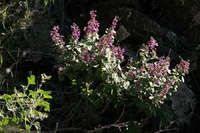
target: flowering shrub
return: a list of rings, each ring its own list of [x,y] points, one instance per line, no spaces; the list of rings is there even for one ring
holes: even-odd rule
[[[165,57],[158,57],[156,53],[156,48],[158,45],[157,41],[152,37],[151,37],[149,43],[148,41],[148,45],[143,44],[142,48],[140,50],[139,54],[141,58],[141,59],[137,61],[131,60],[128,66],[129,70],[126,74],[129,78],[129,80],[131,83],[130,88],[134,90],[133,91],[129,93],[135,93],[140,100],[144,102],[148,102],[153,105],[158,106],[163,103],[166,98],[176,92],[180,82],[184,82],[184,76],[189,73],[189,61],[184,61],[182,58],[180,64],[177,64],[175,68],[171,69],[170,68],[170,58],[169,56]]]
[[[116,32],[115,30],[118,21],[118,17],[115,17],[110,28],[105,31],[105,34],[99,37],[98,32],[99,24],[96,18],[96,11],[91,11],[90,14],[91,18],[88,23],[88,26],[84,28],[85,36],[80,40],[80,30],[78,26],[74,23],[71,27],[72,33],[71,41],[66,45],[63,41],[63,36],[59,34],[59,29],[56,25],[51,32],[52,39],[57,46],[61,49],[63,54],[62,56],[63,60],[62,61],[63,65],[60,70],[62,75],[66,75],[70,79],[73,81],[72,85],[81,88],[83,94],[86,94],[90,96],[96,96],[102,98],[115,98],[119,99],[125,92],[139,100],[143,103],[147,104],[151,106],[156,107],[163,103],[166,98],[176,92],[179,84],[182,81],[185,74],[188,74],[189,62],[182,59],[180,64],[179,64],[174,68],[170,70],[170,57],[158,57],[156,54],[156,48],[158,45],[157,41],[151,36],[150,40],[147,45],[143,44],[141,49],[139,51],[139,60],[130,59],[127,65],[123,66],[123,70],[121,64],[124,60],[124,51],[126,50],[114,45],[114,40]]]

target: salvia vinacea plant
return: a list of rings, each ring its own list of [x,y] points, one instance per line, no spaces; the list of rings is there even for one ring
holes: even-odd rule
[[[177,64],[175,68],[170,68],[170,57],[158,56],[157,51],[158,43],[152,36],[147,44],[143,44],[141,48],[138,52],[138,59],[129,58],[125,66],[121,63],[125,61],[124,55],[125,49],[115,45],[114,43],[116,32],[115,30],[118,22],[118,17],[114,18],[110,28],[106,29],[105,33],[101,37],[98,33],[99,29],[99,23],[96,19],[96,11],[90,11],[90,19],[87,25],[84,29],[85,35],[81,38],[79,26],[74,23],[71,27],[72,33],[70,43],[65,43],[64,38],[59,32],[59,26],[54,26],[51,32],[52,40],[61,51],[61,62],[62,64],[59,69],[60,72],[60,76],[65,76],[72,81],[72,85],[80,90],[82,94],[94,99],[120,99],[125,93],[133,97],[142,104],[148,108],[159,108],[164,102],[166,98],[170,98],[177,90],[181,82],[184,82],[184,76],[189,73],[189,61],[181,60],[180,64]]]

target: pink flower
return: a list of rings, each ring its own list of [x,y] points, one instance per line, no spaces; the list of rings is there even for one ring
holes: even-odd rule
[[[80,53],[79,57],[81,60],[86,62],[89,63],[93,62],[95,59],[95,55],[93,55],[90,53],[89,52],[87,48],[82,48],[81,55]]]
[[[119,58],[121,61],[124,61],[124,55],[125,49],[121,49],[118,45],[118,47],[114,47],[113,45],[112,50],[112,51],[115,57]]]
[[[101,44],[103,44],[109,47],[112,47],[113,45],[114,37],[116,33],[115,34],[115,29],[117,25],[118,19],[118,17],[115,17],[113,20],[111,27],[109,29],[108,33],[104,35],[103,36],[100,40]]]
[[[166,96],[169,90],[170,86],[170,85],[167,84],[165,87],[158,96],[162,98],[160,99],[164,99]]]
[[[167,84],[165,88],[165,90],[163,94],[163,96],[164,98],[167,94],[169,90],[170,86]]]
[[[151,49],[155,49],[156,46],[158,46],[158,44],[156,40],[152,37],[150,37],[150,41],[148,42],[150,50]]]
[[[167,55],[166,59],[168,67],[170,67],[170,57],[168,56]]]
[[[118,22],[119,18],[118,16],[114,16],[116,17],[114,18],[111,26],[111,30],[115,30],[116,27]]]
[[[59,45],[61,47],[62,47],[66,44],[65,43],[63,39],[65,37],[59,34],[59,28],[60,30],[59,26],[54,26],[53,29],[50,34],[52,38],[52,41]]]
[[[94,36],[98,33],[99,29],[97,28],[99,28],[99,24],[97,20],[96,19],[96,13],[95,15],[96,11],[97,10],[93,10],[89,12],[91,13],[90,14],[91,18],[88,23],[88,26],[83,28],[85,29],[84,30],[86,34],[86,39],[90,38],[90,37]]]
[[[154,81],[156,84],[160,84],[160,80],[159,79],[155,79]]]
[[[182,59],[181,60],[180,64],[176,65],[176,67],[180,72],[184,72],[185,74],[189,74],[189,65],[190,65],[189,61],[186,61]]]
[[[167,84],[165,88],[166,88],[166,91],[169,91],[167,90],[171,87]]]
[[[164,64],[164,60],[161,56],[161,58],[159,58],[159,62],[162,64]]]
[[[132,74],[134,76],[136,76],[137,73],[135,72],[137,71],[133,71]]]
[[[145,69],[142,65],[140,68],[140,73],[142,73],[146,70]]]
[[[74,23],[73,24],[71,27],[72,33],[72,39],[74,40],[78,40],[80,37],[80,31],[78,26]]]

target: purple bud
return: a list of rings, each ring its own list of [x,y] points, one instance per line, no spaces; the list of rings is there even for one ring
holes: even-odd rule
[[[73,24],[71,27],[72,33],[72,39],[74,40],[78,40],[80,37],[80,31],[78,26],[74,23]]]
[[[149,46],[150,49],[154,49],[156,45],[157,47],[158,45],[158,44],[156,40],[152,37],[150,37],[150,41],[148,42]]]
[[[184,61],[182,58],[180,64],[179,64],[175,67],[181,72],[186,73],[184,74],[189,74],[189,65],[190,65],[189,61]]]
[[[123,62],[124,61],[124,57],[125,56],[121,55],[120,58]]]
[[[171,87],[167,84],[165,88],[166,88],[167,90]]]
[[[114,30],[116,28],[119,17],[115,16],[115,18],[114,18],[112,23],[111,30]]]
[[[125,49],[124,48],[121,50],[121,54],[124,54],[125,53]]]
[[[136,76],[137,73],[135,72],[137,71],[133,71],[132,74],[134,76]]]
[[[99,29],[99,24],[97,20],[96,19],[96,13],[95,15],[96,11],[97,10],[93,10],[91,11],[90,12],[90,17],[91,17],[88,23],[88,26],[86,27],[84,27],[84,31],[86,32],[86,37],[87,39],[97,34],[99,30],[98,27]]]
[[[54,43],[59,44],[60,47],[64,47],[62,46],[65,45],[64,39],[63,41],[64,36],[60,35],[59,32],[59,26],[54,26],[53,29],[50,34],[53,42],[56,42]]]
[[[90,63],[91,59],[90,58],[90,54],[88,53],[86,54],[87,60],[87,62]]]
[[[112,47],[112,43],[107,44],[110,46],[108,47]]]

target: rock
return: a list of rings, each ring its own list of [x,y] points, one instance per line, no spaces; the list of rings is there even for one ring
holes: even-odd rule
[[[130,36],[130,34],[127,29],[126,29],[124,25],[120,24],[122,25],[119,25],[119,28],[117,32],[117,40],[121,41],[120,42],[126,39]]]
[[[180,89],[178,90],[176,94],[172,99],[172,108],[176,116],[176,120],[179,126],[180,125],[185,125],[183,124],[189,125],[191,121],[190,121],[193,114],[194,113],[195,105],[196,104],[194,98],[194,94],[186,84],[181,84]]]
[[[158,23],[147,16],[141,12],[140,11],[128,8],[120,8],[119,10],[121,14],[120,13],[121,18],[122,16],[121,23],[124,23],[126,27],[129,27],[126,29],[129,29],[130,33],[135,34],[140,34],[142,36],[146,36],[146,34],[150,34],[159,35],[163,36],[164,35],[168,32],[167,31],[166,29],[161,27]]]

